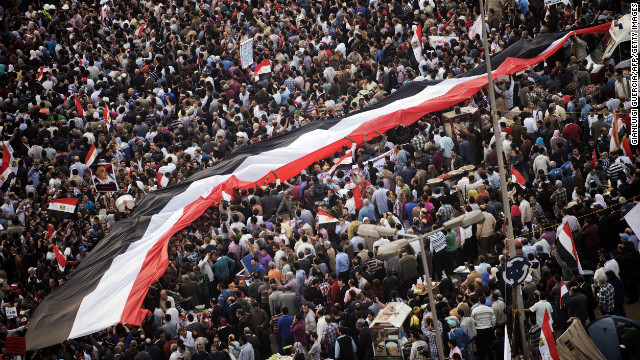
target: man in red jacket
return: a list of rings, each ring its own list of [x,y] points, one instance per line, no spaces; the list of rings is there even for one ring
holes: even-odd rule
[[[576,123],[572,122],[568,124],[567,124],[562,131],[562,136],[566,139],[573,139],[577,142],[575,143],[580,142],[580,141],[582,137],[582,130]]]

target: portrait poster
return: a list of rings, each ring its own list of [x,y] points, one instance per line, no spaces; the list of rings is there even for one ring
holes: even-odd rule
[[[93,184],[97,192],[114,192],[119,190],[115,174],[115,170],[112,164],[95,164],[90,167],[91,175]]]

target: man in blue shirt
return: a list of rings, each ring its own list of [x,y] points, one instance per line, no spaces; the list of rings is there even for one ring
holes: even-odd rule
[[[290,345],[293,345],[293,335],[290,331],[290,327],[293,321],[293,317],[289,313],[289,309],[283,306],[282,311],[283,316],[278,319],[276,331],[279,333],[282,339],[282,346],[283,348]],[[292,353],[290,348],[286,350],[280,348],[279,350],[281,354],[288,354]]]
[[[365,217],[371,220],[372,219],[374,223],[376,218],[375,215],[375,208],[373,204],[371,204],[369,200],[365,198],[362,203],[362,207],[359,212],[358,219],[360,222],[364,222]]]
[[[408,202],[405,204],[404,209],[404,219],[411,221],[412,221],[412,214],[413,210],[417,205],[412,194],[408,195]]]
[[[231,259],[226,256],[220,256],[217,251],[213,251],[212,258],[215,262],[214,267],[214,278],[218,281],[222,281],[228,279],[230,275],[229,268],[235,268],[235,261]]]
[[[335,258],[336,260],[336,271],[337,275],[340,279],[340,277],[348,276],[349,268],[349,258],[347,254],[343,252],[343,250],[342,246],[338,246],[336,249],[338,253],[337,253]]]

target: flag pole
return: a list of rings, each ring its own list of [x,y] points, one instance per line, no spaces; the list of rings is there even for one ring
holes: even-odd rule
[[[484,0],[479,0],[480,10],[482,42],[483,42],[485,61],[488,80],[492,121],[498,161],[498,170],[501,188],[501,195],[504,213],[507,223],[507,241],[509,248],[510,257],[516,256],[516,251],[514,239],[513,225],[510,210],[505,171],[506,167],[504,162],[502,144],[500,137],[500,128],[496,114],[496,106],[493,76],[489,53],[490,42],[488,40],[485,21]],[[520,331],[523,355],[528,358],[529,348],[525,331],[524,320],[524,309],[521,285],[518,285],[515,289],[515,295],[512,304],[515,304],[517,312],[514,314],[517,318]]]

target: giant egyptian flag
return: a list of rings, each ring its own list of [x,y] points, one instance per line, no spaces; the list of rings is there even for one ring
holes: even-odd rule
[[[487,85],[487,77],[483,72],[484,66],[480,66],[455,78],[436,81],[420,81],[411,83],[375,105],[344,117],[313,122],[290,132],[240,149],[230,155],[216,166],[202,171],[179,183],[146,195],[138,205],[130,218],[119,220],[111,228],[109,236],[98,243],[64,284],[53,291],[40,305],[33,315],[27,335],[27,347],[32,350],[60,343],[69,338],[75,338],[96,332],[118,323],[140,324],[149,311],[141,308],[149,285],[162,276],[169,262],[167,248],[171,236],[194,221],[209,207],[220,201],[224,192],[231,194],[236,187],[246,189],[262,182],[291,178],[317,160],[329,157],[346,145],[351,145],[351,139],[361,143],[367,134],[375,136],[376,131],[384,132],[399,125],[410,125],[428,113],[448,108],[465,100]],[[557,51],[574,32],[549,33],[532,40],[522,40],[491,58],[495,76],[516,73],[541,62]],[[608,32],[609,24],[575,31],[576,34]]]

